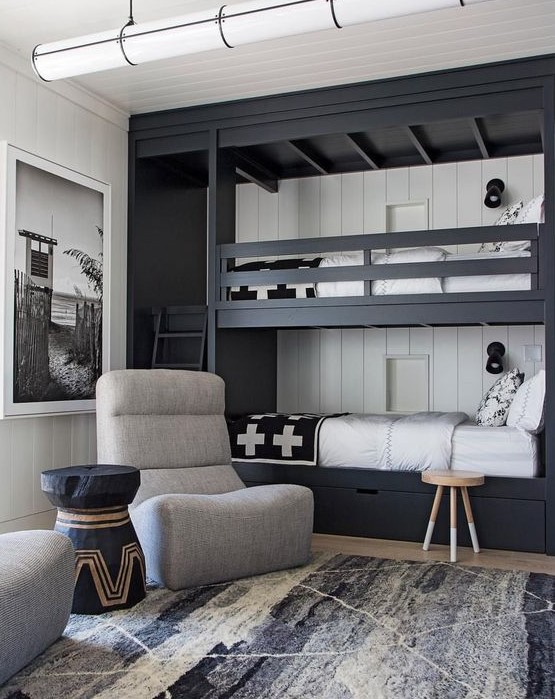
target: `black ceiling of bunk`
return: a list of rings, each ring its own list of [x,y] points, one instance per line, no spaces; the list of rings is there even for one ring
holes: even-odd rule
[[[469,160],[542,153],[542,113],[536,109],[524,112],[440,121],[427,124],[374,128],[361,132],[320,135],[314,137],[231,149],[235,160],[238,183],[253,182],[271,192],[278,191],[279,180],[293,178],[453,162]],[[189,186],[206,187],[208,180],[208,156],[205,150],[155,157],[156,164],[182,176],[184,183]]]

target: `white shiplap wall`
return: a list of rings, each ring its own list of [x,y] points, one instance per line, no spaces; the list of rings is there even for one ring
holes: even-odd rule
[[[278,332],[278,411],[379,412],[385,409],[383,358],[385,354],[428,354],[430,359],[429,404],[431,410],[461,410],[473,415],[483,393],[497,378],[485,372],[486,348],[491,341],[502,341],[507,348],[506,367],[518,366],[530,376],[542,367],[542,363],[524,363],[523,345],[543,344],[543,326],[287,330]],[[237,187],[237,242],[303,237],[381,233],[386,227],[386,204],[429,199],[429,225],[432,229],[486,225],[494,222],[500,212],[483,206],[486,183],[495,176],[503,179],[506,185],[504,201],[527,200],[543,192],[543,156],[539,155],[327,176],[283,181],[278,194],[270,194],[249,183]]]
[[[125,328],[127,167],[127,115],[92,97],[87,93],[66,85],[55,86],[39,83],[30,72],[25,62],[10,52],[0,49],[0,138],[18,147],[110,184],[112,188],[111,244],[110,351],[113,368],[125,366]],[[40,491],[40,474],[42,470],[76,464],[94,462],[96,453],[95,415],[90,414],[56,417],[20,418],[0,421],[0,532],[37,527],[50,526],[54,520],[52,507]]]

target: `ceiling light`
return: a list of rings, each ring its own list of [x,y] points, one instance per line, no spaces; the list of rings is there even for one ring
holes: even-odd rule
[[[33,68],[41,79],[48,81],[171,57],[190,54],[218,48],[232,48],[251,43],[322,30],[336,28],[393,17],[473,4],[484,0],[249,0],[229,6],[225,5],[206,11],[140,24],[134,22],[131,3],[129,20],[122,28],[37,46],[32,53]]]

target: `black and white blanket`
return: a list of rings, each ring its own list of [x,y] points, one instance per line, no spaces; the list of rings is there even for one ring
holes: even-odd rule
[[[254,285],[233,287],[229,290],[229,300],[250,300],[296,298],[316,298],[315,283],[301,284]],[[288,270],[319,267],[322,257],[311,259],[287,259],[272,261],[258,261],[242,264],[235,267],[229,271],[242,272]]]
[[[271,463],[285,463],[301,465],[316,465],[318,458],[318,437],[321,424],[328,416],[304,413],[300,414],[285,414],[267,413],[269,414],[249,415],[229,423],[228,428],[230,436],[232,461],[244,461],[248,460]]]

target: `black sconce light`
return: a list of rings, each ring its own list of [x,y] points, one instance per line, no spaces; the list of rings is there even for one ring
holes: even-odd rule
[[[504,182],[500,179],[495,178],[489,181],[486,186],[486,195],[484,201],[485,206],[489,208],[498,208],[501,204],[501,195],[505,188]]]
[[[487,349],[488,359],[486,365],[486,372],[493,374],[497,374],[502,373],[503,369],[502,358],[505,354],[505,346],[500,342],[493,342],[488,345]]]

